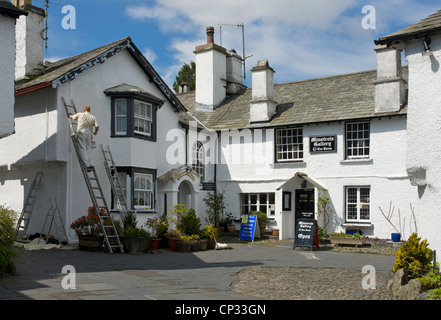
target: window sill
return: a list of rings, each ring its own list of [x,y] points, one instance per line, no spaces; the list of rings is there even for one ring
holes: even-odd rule
[[[374,225],[370,222],[346,222],[341,224],[342,227],[360,227],[373,228]]]
[[[347,164],[371,164],[373,163],[373,159],[345,159],[340,161],[340,164],[344,165]]]
[[[302,161],[289,161],[285,162],[275,162],[274,165],[275,169],[277,167],[306,167],[306,162]]]

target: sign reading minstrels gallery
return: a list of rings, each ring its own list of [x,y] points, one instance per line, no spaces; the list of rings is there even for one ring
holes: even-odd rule
[[[310,137],[310,152],[312,153],[329,152],[336,152],[336,148],[337,136],[335,135],[331,135],[327,136],[318,136]]]

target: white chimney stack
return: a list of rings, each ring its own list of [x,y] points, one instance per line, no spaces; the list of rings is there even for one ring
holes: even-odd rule
[[[196,56],[196,102],[197,108],[204,110],[213,110],[226,98],[226,57],[227,53],[225,48],[219,46],[214,43],[214,28],[209,26],[206,30],[207,34],[207,44],[197,46],[194,52]]]
[[[262,122],[269,121],[274,114],[275,116],[277,103],[274,100],[274,75],[275,71],[270,67],[267,60],[260,60],[252,70],[252,98],[250,106],[250,122]]]
[[[377,55],[377,79],[375,82],[375,113],[398,112],[406,101],[405,92],[405,82],[402,77],[401,66],[401,50],[394,48],[388,47],[385,45],[378,45],[375,50]]]
[[[27,12],[28,16],[21,16],[16,23],[16,58],[15,77],[17,81],[31,76],[40,75],[43,67],[44,53],[43,49],[44,43],[43,34],[45,13],[43,9],[36,7],[32,5],[32,0],[13,0],[13,4],[18,8]]]

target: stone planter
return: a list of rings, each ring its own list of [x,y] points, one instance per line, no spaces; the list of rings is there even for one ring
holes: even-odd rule
[[[207,243],[207,249],[212,250],[210,249],[215,249],[216,245],[216,241],[214,240],[208,240]]]
[[[200,241],[198,240],[192,240],[190,241],[191,245],[191,251],[199,251],[200,249]]]
[[[91,252],[100,251],[103,249],[103,237],[99,237],[97,238],[95,237],[79,236],[79,249],[85,251],[93,251]]]
[[[190,252],[191,250],[191,243],[189,242],[179,241],[177,244],[177,251],[180,252]]]
[[[206,239],[201,239],[200,242],[200,251],[204,251],[207,250],[207,246],[208,242]]]
[[[146,251],[150,248],[151,238],[141,237],[121,237],[124,247],[124,251],[128,253],[141,253]]]
[[[357,247],[360,245],[364,245],[365,243],[365,237],[359,237],[361,238],[353,237],[336,237],[330,236],[331,243],[337,245],[354,245]]]

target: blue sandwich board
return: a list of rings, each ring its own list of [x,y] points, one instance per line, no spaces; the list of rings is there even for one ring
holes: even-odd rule
[[[242,217],[242,221],[240,231],[239,239],[242,240],[246,240],[253,241],[255,236],[256,237],[260,238],[260,232],[259,232],[257,216],[255,215],[243,215]]]

